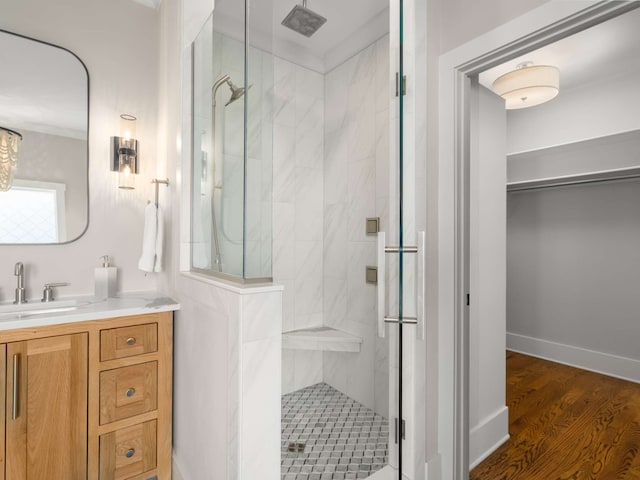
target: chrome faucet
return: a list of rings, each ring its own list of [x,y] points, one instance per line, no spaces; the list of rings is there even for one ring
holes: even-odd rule
[[[15,299],[14,304],[20,304],[28,302],[25,298],[24,277],[24,266],[22,262],[16,262],[14,269],[14,275],[18,277],[17,282],[17,287],[15,291]]]

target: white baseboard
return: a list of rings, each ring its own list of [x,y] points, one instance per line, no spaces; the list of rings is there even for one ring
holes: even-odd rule
[[[640,383],[640,361],[582,348],[516,334],[507,333],[506,344],[508,350],[533,356],[603,374],[638,383]]]
[[[508,408],[504,406],[483,421],[482,423],[471,429],[469,437],[469,452],[470,470],[479,464],[501,445],[509,439],[508,426],[509,428],[508,413]]]
[[[426,462],[425,466],[425,470],[426,474],[425,480],[441,480],[441,457],[439,453]]]
[[[172,459],[172,480],[184,480],[184,478],[181,473],[178,467],[174,456]]]

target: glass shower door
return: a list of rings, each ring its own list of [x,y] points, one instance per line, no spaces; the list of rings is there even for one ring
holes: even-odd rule
[[[422,7],[409,0],[392,0],[390,12],[390,59],[395,82],[395,98],[391,107],[390,187],[389,223],[388,232],[380,232],[378,238],[378,267],[382,281],[378,286],[378,335],[389,337],[390,381],[390,465],[394,467],[393,478],[398,480],[420,478],[424,464],[420,450],[424,450],[421,439],[423,420],[420,411],[423,395],[419,387],[419,375],[424,373],[419,367],[419,359],[424,347],[425,323],[423,308],[425,232],[417,232],[417,188],[416,173],[419,169],[417,164],[415,128],[417,106],[414,83],[418,77],[416,69],[416,10]],[[404,39],[409,39],[408,49]]]

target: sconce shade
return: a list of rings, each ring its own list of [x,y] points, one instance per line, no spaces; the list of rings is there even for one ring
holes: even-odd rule
[[[557,67],[542,65],[528,65],[524,64],[517,69],[501,76],[495,80],[492,87],[495,93],[504,98],[506,102],[506,109],[520,109],[542,104],[556,97],[559,92],[559,71]]]
[[[11,188],[13,180],[13,174],[16,167],[19,156],[22,139],[22,135],[15,131],[4,127],[0,127],[0,191],[7,191]]]
[[[135,116],[127,114],[121,114],[120,117],[120,136],[128,140],[136,138],[136,122],[137,118]]]
[[[111,171],[119,172],[119,188],[124,189],[135,189],[135,175],[139,173],[138,150],[138,141],[134,138],[136,134],[136,117],[126,114],[121,115],[120,128],[121,136],[111,137]]]
[[[135,156],[131,157],[125,153],[121,153],[119,156],[119,188],[124,189],[135,189],[135,176],[134,178],[135,170]]]

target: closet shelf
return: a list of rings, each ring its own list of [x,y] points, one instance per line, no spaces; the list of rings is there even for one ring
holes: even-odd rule
[[[558,186],[573,185],[636,178],[640,178],[640,166],[635,167],[616,169],[562,176],[507,183],[507,191],[510,192]]]
[[[544,188],[614,181],[640,177],[640,165],[636,154],[640,146],[640,130],[632,130],[523,152],[508,154],[508,174],[507,191],[511,192]]]
[[[318,327],[314,328],[302,329],[283,333],[282,338],[282,348],[287,349],[323,351],[348,352],[359,352],[363,339],[355,335],[328,327]]]

